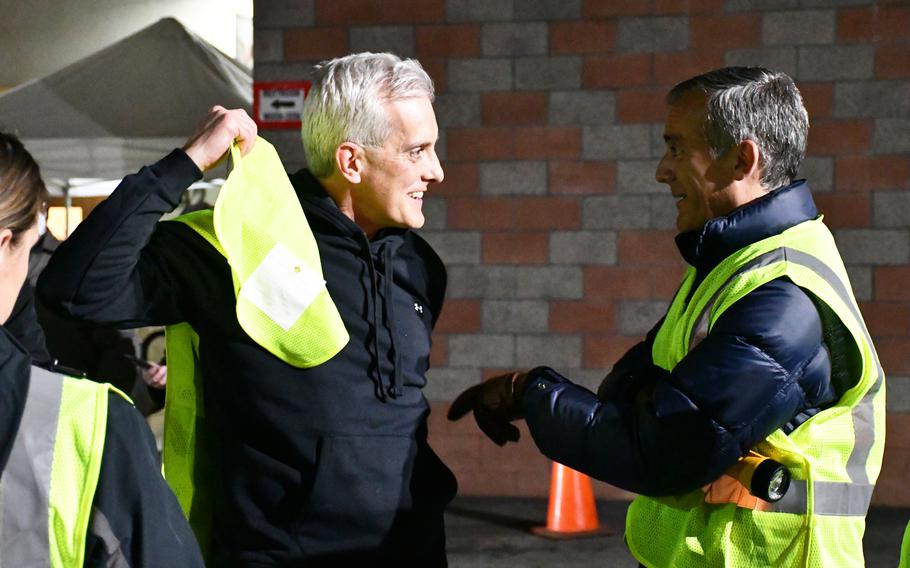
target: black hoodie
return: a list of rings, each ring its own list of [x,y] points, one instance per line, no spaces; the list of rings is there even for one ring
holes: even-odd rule
[[[82,319],[123,327],[189,322],[199,334],[206,414],[216,433],[216,469],[211,480],[216,494],[215,531],[217,566],[301,566],[351,560],[367,565],[401,563],[435,566],[445,565],[442,509],[455,493],[455,478],[426,444],[427,403],[421,393],[428,365],[431,329],[441,308],[445,287],[445,267],[426,242],[410,230],[385,230],[371,240],[341,212],[316,180],[304,170],[291,178],[317,241],[325,280],[351,339],[339,354],[311,370],[294,368],[258,346],[241,328],[236,317],[232,279],[226,259],[190,228],[179,222],[156,223],[162,214],[175,208],[184,189],[201,175],[184,153],[176,150],[156,164],[124,179],[119,188],[61,245],[39,281],[39,294],[48,305]]]

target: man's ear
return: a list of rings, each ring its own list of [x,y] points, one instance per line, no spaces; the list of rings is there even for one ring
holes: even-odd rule
[[[735,179],[740,180],[745,180],[752,179],[759,180],[761,176],[761,151],[757,144],[752,140],[746,139],[737,146],[737,158],[734,175]]]
[[[363,166],[363,148],[354,142],[344,142],[338,146],[335,152],[335,157],[336,165],[340,173],[349,183],[358,184],[361,182],[361,178]]]

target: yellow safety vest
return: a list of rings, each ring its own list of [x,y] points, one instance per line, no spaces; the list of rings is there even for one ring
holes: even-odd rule
[[[852,336],[862,360],[862,372],[834,405],[820,412],[787,435],[778,429],[756,447],[757,451],[786,465],[794,479],[784,499],[762,510],[740,507],[733,503],[707,504],[702,490],[668,498],[637,497],[628,508],[625,539],[633,555],[647,567],[700,567],[807,566],[823,568],[863,566],[862,538],[865,526],[865,516],[882,463],[885,421],[885,377],[848,282],[848,277],[832,236],[819,217],[737,251],[715,267],[689,298],[696,272],[690,266],[655,339],[652,351],[654,364],[671,371],[697,343],[709,334],[713,325],[728,307],[750,292],[775,278],[786,277],[828,306]]]
[[[901,553],[899,565],[899,568],[910,568],[910,523],[907,524],[904,535],[901,548]]]
[[[83,568],[86,537],[102,460],[106,429],[109,391],[130,399],[111,385],[67,377],[33,367],[23,415],[6,468],[0,478],[0,565],[12,567],[27,566],[51,566],[55,568]]]
[[[296,194],[273,146],[259,137],[252,151],[243,158],[235,146],[231,149],[234,168],[220,191],[214,209],[195,212],[174,219],[191,227],[225,257],[230,265],[236,299],[236,316],[243,330],[258,344],[283,361],[300,368],[314,367],[330,359],[348,343],[349,335],[325,285],[317,246]],[[212,497],[207,490],[211,484],[211,445],[207,438],[203,397],[203,384],[198,355],[198,337],[191,326],[185,322],[167,327],[168,388],[166,393],[163,462],[164,473],[196,535],[204,556],[209,553],[212,518]]]

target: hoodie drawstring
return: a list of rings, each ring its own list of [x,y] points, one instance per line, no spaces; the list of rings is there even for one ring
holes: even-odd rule
[[[392,266],[392,247],[387,245],[383,249],[384,274],[385,280],[384,293],[385,299],[384,303],[385,311],[385,316],[388,323],[392,356],[394,366],[390,386],[390,395],[394,398],[402,395],[401,384],[401,367],[400,354],[396,345],[396,330],[394,312],[394,302],[393,295],[394,273]]]

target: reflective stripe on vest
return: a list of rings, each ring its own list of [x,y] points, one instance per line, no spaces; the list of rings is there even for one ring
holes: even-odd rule
[[[0,479],[0,566],[9,568],[29,566],[52,566],[56,568],[82,568],[84,560],[84,549],[94,495],[100,471],[106,428],[108,393],[112,386],[74,379],[33,367],[23,414],[6,469]]]
[[[869,335],[846,281],[846,273],[830,232],[819,219],[806,222],[736,252],[719,264],[690,296],[696,273],[690,267],[654,343],[654,362],[669,371],[710,333],[713,323],[740,298],[773,279],[785,276],[829,306],[850,333],[863,361],[862,370],[836,404],[810,418],[788,436],[779,429],[758,445],[755,451],[783,462],[795,477],[784,499],[759,510],[741,509],[732,504],[706,504],[701,490],[670,498],[637,497],[627,516],[627,542],[634,555],[647,566],[744,566],[751,565],[824,566],[861,564],[864,520],[881,463],[884,440],[884,376]]]
[[[825,482],[823,494],[816,486],[814,508],[815,514],[844,515],[866,515],[874,485],[870,485],[866,469],[866,461],[873,445],[875,434],[873,415],[874,411],[872,400],[884,383],[884,373],[878,358],[874,356],[876,379],[861,401],[851,409],[856,444],[847,461],[847,472],[852,482]],[[689,352],[708,335],[708,323],[718,299],[736,278],[747,272],[784,261],[803,266],[820,276],[831,288],[850,311],[853,318],[869,346],[873,344],[862,317],[845,284],[826,264],[814,256],[793,248],[783,247],[762,254],[743,266],[721,286],[716,291],[697,317],[690,336]],[[784,506],[789,499],[771,505],[769,510],[796,513],[805,512],[806,486],[802,480],[802,510],[795,510],[793,506]],[[856,496],[867,496],[864,507],[857,507]],[[845,493],[843,497],[836,494],[836,486]],[[799,489],[791,485],[790,492],[797,493]],[[800,480],[794,480],[797,486]]]

